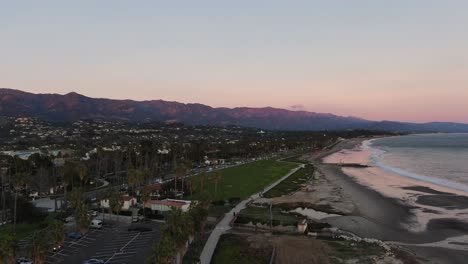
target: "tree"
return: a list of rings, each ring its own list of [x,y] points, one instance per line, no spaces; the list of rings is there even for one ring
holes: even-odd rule
[[[84,163],[80,162],[79,164],[78,162],[77,169],[78,175],[80,179],[80,182],[81,186],[84,186],[89,176],[89,173],[88,168]]]
[[[141,190],[141,197],[143,204],[143,214],[146,219],[146,207],[145,209],[146,203],[149,199],[150,201],[151,191],[151,186],[147,185],[145,185]]]
[[[204,184],[207,178],[207,175],[205,171],[203,171],[203,173],[202,171],[198,177],[200,178],[200,191],[203,192],[204,190]]]
[[[76,170],[75,164],[69,161],[66,161],[63,167],[60,167],[59,172],[61,175],[63,184],[65,201],[64,202],[65,208],[67,208],[67,194],[68,186],[69,184],[73,185],[74,179],[77,173]]]
[[[219,172],[215,172],[212,179],[213,179],[215,187],[215,198],[217,198],[217,190],[218,184],[221,178],[221,174]]]
[[[174,259],[177,252],[176,248],[176,244],[174,240],[171,236],[163,236],[156,246],[152,249],[152,253],[148,262],[152,264],[170,264],[174,263]]]
[[[65,237],[65,232],[64,225],[62,221],[54,220],[50,223],[49,228],[49,233],[53,242],[54,245],[61,245],[64,243]]]
[[[69,205],[71,208],[76,209],[83,200],[82,193],[82,189],[75,188],[69,193],[68,197]]]
[[[91,221],[90,217],[88,214],[88,207],[81,201],[80,201],[75,208],[75,215],[76,225],[78,229],[81,234],[85,233],[88,229]]]
[[[49,248],[49,238],[45,232],[44,230],[39,230],[34,233],[32,238],[28,249],[29,255],[32,260],[34,264],[43,264],[48,250]]]
[[[198,204],[194,206],[190,209],[189,214],[192,220],[194,233],[203,234],[206,222],[208,215],[208,209],[210,202],[207,200],[201,200]]]
[[[185,249],[186,244],[189,239],[192,234],[193,236],[194,226],[192,220],[189,214],[183,212],[179,208],[175,209],[172,209],[167,216],[166,225],[162,235],[166,236],[170,236],[174,239],[176,247],[176,251],[179,252]]]
[[[115,212],[117,215],[117,221],[118,223],[119,215],[119,214],[123,205],[123,201],[121,198],[119,193],[115,191],[112,191],[109,197],[109,204],[110,210],[111,212]]]
[[[27,174],[22,172],[17,172],[14,176],[12,180],[13,180],[13,185],[15,190],[14,203],[14,229],[16,233],[17,212],[17,206],[18,194],[21,189],[25,184],[27,180]]]
[[[69,199],[70,207],[74,209],[74,213],[77,226],[78,230],[82,233],[86,232],[89,226],[90,222],[90,218],[88,214],[88,209],[86,205],[83,200],[83,198],[82,189],[78,189],[77,188],[73,189],[69,196],[70,196]]]
[[[134,191],[134,187],[142,183],[144,179],[144,172],[140,170],[136,169],[129,169],[127,173],[128,177],[128,182],[129,186],[131,186],[132,190],[132,194]]]
[[[16,261],[17,253],[18,247],[19,249],[18,241],[13,233],[9,233],[11,234],[5,234],[0,240],[0,262],[10,264],[14,264]]]
[[[197,188],[197,181],[196,179],[198,178],[193,177],[189,179],[188,178],[187,184],[188,182],[188,186],[190,193],[190,200],[192,200],[193,193]]]

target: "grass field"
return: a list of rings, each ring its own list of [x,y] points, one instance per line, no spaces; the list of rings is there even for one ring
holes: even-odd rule
[[[300,164],[306,163],[308,162],[300,158],[304,155],[303,154],[299,154],[297,155],[291,156],[284,159],[282,159],[282,161],[287,162],[299,163]]]
[[[270,224],[270,212],[269,208],[265,207],[248,207],[241,211],[239,216],[236,221],[236,223],[241,224],[246,224],[250,222],[254,224],[259,223],[265,225]],[[291,225],[295,226],[303,217],[297,217],[296,215],[285,213],[283,213],[281,208],[273,206],[272,210],[273,222],[273,226],[283,225],[284,226]]]
[[[196,199],[206,195],[213,200],[226,200],[230,198],[237,198],[244,199],[253,194],[260,191],[265,187],[287,174],[293,168],[297,167],[297,164],[272,160],[264,160],[254,162],[209,173],[208,174],[204,184],[204,191],[196,190],[192,196]],[[220,176],[217,186],[217,191],[215,191],[215,183],[212,177],[218,172]],[[199,179],[195,179],[194,180],[199,181]],[[195,178],[200,176],[194,176]]]
[[[268,248],[255,249],[251,248],[246,240],[242,237],[236,235],[230,234],[222,235],[217,246],[211,263],[216,264],[237,264],[241,263],[250,264],[261,264],[268,263],[271,257],[272,249]]]
[[[314,171],[314,167],[311,165],[306,165],[305,168],[299,170],[266,193],[265,192],[264,197],[269,198],[277,197],[295,192],[296,191],[313,176]]]

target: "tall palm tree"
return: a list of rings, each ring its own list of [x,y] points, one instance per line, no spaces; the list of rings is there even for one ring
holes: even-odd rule
[[[213,180],[215,187],[215,200],[217,197],[217,190],[218,184],[221,178],[221,174],[219,172],[215,172],[212,179],[213,179]]]
[[[194,190],[195,192],[197,188],[197,178],[192,177],[191,179],[188,179],[187,184],[188,182],[188,186],[190,193],[190,200],[192,200]]]
[[[143,214],[145,219],[146,217],[146,210],[145,205],[146,207],[146,202],[150,199],[151,191],[152,191],[150,186],[148,184],[141,189],[141,197],[143,204]]]
[[[61,245],[64,243],[65,237],[65,232],[64,225],[62,221],[54,220],[49,226],[49,231],[54,245]]]
[[[81,234],[85,233],[88,229],[91,221],[90,217],[88,214],[88,207],[81,201],[80,201],[75,209],[75,215],[76,225],[78,229]]]
[[[129,169],[127,173],[128,177],[128,182],[129,186],[131,186],[132,190],[132,194],[134,191],[135,186],[136,186],[140,184],[144,181],[144,172],[138,169]]]
[[[204,190],[204,184],[207,178],[207,175],[205,171],[204,171],[202,172],[201,172],[199,176],[200,180],[200,191],[203,192]]]
[[[112,191],[109,198],[109,205],[111,213],[114,212],[117,214],[117,221],[118,223],[119,215],[120,211],[123,205],[123,201],[121,198],[119,193],[115,191]]]
[[[148,263],[155,264],[173,264],[174,262],[175,256],[177,252],[176,248],[176,244],[174,240],[171,236],[163,236],[156,246],[152,249],[152,253],[149,259]]]
[[[28,175],[26,173],[22,172],[19,172],[15,174],[12,179],[13,185],[15,191],[14,202],[14,231],[16,232],[17,212],[17,204],[18,194],[22,187],[26,184]]]
[[[38,264],[42,264],[44,263],[47,252],[49,249],[49,238],[45,230],[39,230],[34,233],[32,238],[28,249],[29,255],[33,262],[33,263]]]
[[[67,192],[69,184],[73,185],[74,178],[76,174],[76,168],[73,162],[65,162],[64,166],[60,167],[59,170],[59,174],[61,174],[62,178],[63,185],[64,191],[64,202],[65,210],[67,207]]]
[[[192,219],[188,214],[183,212],[179,209],[173,209],[168,213],[165,229],[162,234],[166,236],[171,236],[174,240],[176,245],[176,249],[177,253],[179,253],[184,250],[188,240],[193,235],[194,227]]]
[[[85,186],[84,185],[89,176],[89,173],[88,168],[84,163],[80,162],[79,164],[78,162],[77,169],[78,175],[80,179],[80,182],[81,186]]]
[[[15,236],[14,234],[5,234],[0,241],[0,262],[3,263],[10,264],[14,264],[16,261],[17,253],[18,247],[19,249],[18,241]]]

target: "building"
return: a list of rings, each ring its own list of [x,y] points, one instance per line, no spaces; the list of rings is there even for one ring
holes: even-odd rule
[[[183,212],[187,212],[189,210],[191,203],[191,201],[181,200],[170,199],[166,199],[164,200],[150,200],[146,202],[145,207],[150,209],[153,211],[164,213],[165,212],[172,210],[172,208],[178,208],[182,210]]]
[[[121,210],[123,211],[127,211],[130,210],[131,207],[137,204],[137,200],[135,197],[127,196],[129,195],[125,195],[120,198],[123,201]],[[109,204],[109,199],[105,199],[100,202],[101,207],[108,209],[110,207]]]

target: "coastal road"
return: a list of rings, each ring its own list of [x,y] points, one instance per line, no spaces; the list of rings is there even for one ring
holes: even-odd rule
[[[242,201],[233,208],[230,212],[226,213],[222,220],[219,222],[210,235],[202,251],[200,259],[202,264],[208,264],[210,263],[220,237],[222,234],[231,228],[230,224],[234,217],[234,212],[237,214],[242,210],[246,208],[246,206],[249,202],[259,198],[261,193],[265,193],[267,192],[276,186],[281,182],[293,174],[300,169],[304,167],[304,165],[300,165],[292,170],[287,174],[278,180],[267,187],[262,191],[252,195],[248,198]]]

